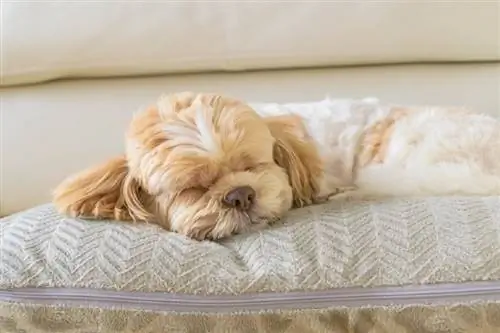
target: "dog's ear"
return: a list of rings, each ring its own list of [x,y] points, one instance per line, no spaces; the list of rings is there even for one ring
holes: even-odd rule
[[[273,153],[275,162],[287,171],[294,198],[294,205],[298,207],[313,203],[319,190],[319,182],[323,172],[323,164],[318,152],[316,146],[308,134],[300,117],[292,115],[277,116],[265,118],[272,135],[276,140]]]
[[[59,211],[70,216],[92,219],[110,219],[126,221],[131,220],[140,220],[145,221],[151,218],[147,208],[151,199],[136,180],[130,174],[125,156],[121,156],[113,159],[99,166],[86,170],[67,179],[60,184],[54,192],[54,202]]]

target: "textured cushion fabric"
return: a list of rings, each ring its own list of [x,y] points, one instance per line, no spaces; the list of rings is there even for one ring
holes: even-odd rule
[[[0,288],[44,286],[54,287],[101,288],[109,290],[162,291],[196,294],[236,294],[256,292],[284,292],[294,290],[320,290],[340,287],[413,284],[500,279],[500,238],[498,232],[500,225],[500,197],[482,198],[455,198],[401,199],[379,202],[360,202],[338,201],[293,211],[283,222],[268,230],[233,237],[223,242],[197,242],[176,234],[163,231],[152,225],[103,222],[90,222],[62,217],[49,206],[42,206],[1,220],[0,229],[2,260]]]
[[[251,102],[276,102],[281,103],[318,101],[328,95],[332,98],[354,98],[377,97],[383,102],[400,104],[464,106],[477,111],[500,116],[500,64],[382,66],[328,69],[169,76],[142,78],[66,81],[53,82],[39,85],[5,88],[1,91],[1,117],[0,126],[2,154],[0,158],[0,215],[6,215],[49,201],[51,190],[68,175],[122,153],[124,148],[124,133],[133,113],[138,109],[156,100],[160,94],[186,90],[224,93]]]
[[[290,67],[440,61],[491,61],[500,59],[499,36],[500,9],[497,1],[458,1],[450,2],[402,0],[385,2],[365,0],[352,2],[331,1],[327,2],[311,1],[287,2],[278,1],[254,2],[148,2],[126,2],[104,1],[86,3],[78,1],[50,3],[40,2],[5,1],[2,8],[2,85],[30,83],[62,77],[128,75],[223,70],[237,70]]]
[[[470,333],[499,331],[500,323],[498,316],[500,302],[477,297],[465,302],[466,294],[461,294],[452,301],[433,301],[431,297],[422,303],[377,305],[368,303],[361,306],[317,306],[293,309],[267,308],[264,303],[261,310],[219,312],[216,307],[212,311],[183,310],[175,311],[145,310],[142,306],[122,306],[96,305],[58,300],[53,304],[44,304],[48,297],[33,299],[4,299],[5,291],[28,287],[45,287],[46,295],[55,288],[84,288],[88,290],[164,292],[179,295],[255,295],[261,292],[285,293],[293,290],[306,292],[359,286],[363,289],[386,285],[431,284],[447,282],[462,283],[479,280],[500,281],[500,197],[449,197],[443,198],[400,199],[381,201],[354,201],[340,200],[292,211],[281,223],[260,232],[237,236],[222,242],[199,242],[162,230],[152,225],[111,222],[94,222],[65,218],[55,213],[52,206],[46,205],[0,220],[0,331],[13,333],[64,332],[84,333],[229,332],[303,333],[308,332],[465,332]]]

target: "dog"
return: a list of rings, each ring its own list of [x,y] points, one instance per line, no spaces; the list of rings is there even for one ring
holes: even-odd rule
[[[54,190],[54,202],[59,211],[70,216],[91,219],[151,222],[169,230],[197,240],[217,240],[231,235],[262,228],[279,219],[292,208],[324,202],[336,197],[387,197],[453,195],[500,195],[500,122],[495,118],[456,108],[386,106],[373,99],[357,100],[326,100],[305,105],[295,104],[266,104],[256,110],[244,102],[216,94],[183,92],[160,97],[157,103],[134,115],[127,133],[125,154],[66,179]]]

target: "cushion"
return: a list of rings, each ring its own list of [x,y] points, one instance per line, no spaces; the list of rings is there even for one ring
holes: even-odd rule
[[[500,60],[498,32],[499,13],[496,1],[382,1],[363,0],[352,2],[342,1],[256,2],[191,2],[184,4],[177,1],[149,2],[121,2],[105,1],[85,3],[80,1],[50,3],[42,2],[6,1],[2,8],[2,85],[25,84],[66,77],[133,75],[221,70],[226,71],[291,67],[420,62],[479,61]]]
[[[152,225],[105,221],[88,221],[63,217],[55,212],[51,205],[44,205],[0,220],[0,331],[17,332],[286,332],[346,332],[353,327],[364,327],[363,332],[442,332],[447,329],[451,331],[474,332],[473,328],[499,330],[500,323],[494,313],[500,312],[500,236],[500,197],[441,197],[432,198],[356,201],[352,199],[338,199],[325,204],[296,209],[274,226],[259,232],[240,235],[218,242],[198,242]]]

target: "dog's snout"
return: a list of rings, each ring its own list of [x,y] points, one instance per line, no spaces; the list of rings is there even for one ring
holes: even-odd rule
[[[237,208],[244,210],[249,210],[254,202],[256,193],[254,189],[248,186],[243,186],[235,188],[228,193],[224,199],[224,202],[228,205],[232,207]]]

